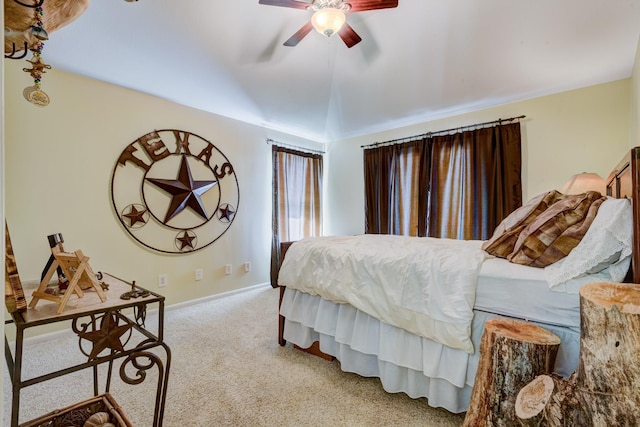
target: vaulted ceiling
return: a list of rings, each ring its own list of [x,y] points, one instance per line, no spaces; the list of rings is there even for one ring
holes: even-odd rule
[[[307,10],[261,5],[255,0],[141,0],[129,3],[123,0],[92,0],[86,12],[71,24],[49,35],[42,58],[57,68],[161,97],[181,104],[321,142],[332,141],[547,94],[630,77],[640,34],[640,0],[400,0],[397,8],[347,14],[347,21],[364,40],[350,49],[337,37],[327,38],[313,31],[294,48],[281,45],[311,18]]]

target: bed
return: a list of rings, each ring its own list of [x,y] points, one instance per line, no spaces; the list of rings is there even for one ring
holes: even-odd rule
[[[390,393],[403,392],[413,398],[426,397],[430,406],[444,408],[454,413],[465,412],[468,406],[479,358],[479,343],[487,320],[498,317],[521,319],[542,326],[559,336],[562,341],[555,364],[555,372],[566,377],[577,368],[580,343],[580,312],[578,290],[583,284],[595,281],[624,281],[640,283],[640,247],[638,234],[640,189],[640,146],[630,150],[607,179],[607,197],[603,197],[590,226],[571,252],[560,260],[542,268],[518,264],[503,258],[487,254],[483,249],[510,229],[496,230],[490,242],[452,242],[453,249],[440,248],[445,242],[434,242],[441,257],[463,271],[452,283],[473,281],[472,287],[450,285],[455,291],[437,298],[431,290],[428,298],[409,287],[393,288],[393,279],[406,276],[406,271],[417,268],[400,260],[403,256],[424,260],[433,250],[417,246],[402,252],[411,239],[431,239],[396,236],[338,236],[306,239],[282,244],[283,263],[280,270],[279,343],[284,346],[287,342],[323,357],[338,359],[342,370],[380,379],[384,389]],[[379,300],[384,291],[357,289],[355,301],[350,299],[347,283],[369,283],[363,277],[374,273],[377,266],[385,263],[400,269],[387,272],[393,296],[381,297],[402,302],[400,309],[389,308]],[[399,257],[388,261],[371,254],[373,262],[361,256],[345,261],[345,251],[373,246],[391,246]],[[437,313],[426,315],[427,326],[423,325],[422,309],[429,305]],[[318,254],[328,257],[326,266],[314,257]],[[449,273],[439,273],[432,277],[449,279]],[[452,324],[453,332],[440,333]],[[311,287],[314,280],[322,283],[318,288]],[[532,206],[539,202],[533,200],[524,205]],[[515,211],[510,218],[519,217]]]

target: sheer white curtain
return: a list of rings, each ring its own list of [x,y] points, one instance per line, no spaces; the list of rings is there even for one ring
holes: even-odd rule
[[[420,180],[420,171],[421,152],[413,147],[409,147],[406,151],[404,156],[398,156],[395,160],[395,169],[394,178],[396,182],[394,186],[390,200],[392,209],[396,214],[393,221],[393,227],[392,234],[414,236],[418,236],[418,204],[421,188],[419,184]]]

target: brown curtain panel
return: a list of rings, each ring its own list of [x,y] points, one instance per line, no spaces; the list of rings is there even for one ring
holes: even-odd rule
[[[418,140],[405,143],[385,146],[364,150],[365,204],[365,232],[372,234],[389,234],[419,236],[424,228],[424,215],[419,214],[426,208],[427,194],[420,185],[428,175],[429,159],[429,150],[425,149],[429,142],[422,140]]]
[[[500,221],[522,204],[520,123],[509,124],[458,133],[450,135],[436,136],[432,138],[432,158],[429,182],[430,186],[427,216],[427,235],[434,237],[484,240],[489,238]]]
[[[521,146],[520,123],[514,123],[448,135],[435,136],[406,143],[385,146],[364,150],[365,198],[365,233],[399,234],[464,239],[487,239],[501,220],[522,204],[521,175]]]
[[[273,182],[273,202],[271,268],[271,287],[277,287],[277,278],[280,265],[280,242],[299,240],[304,237],[317,236],[321,234],[322,220],[322,208],[321,204],[322,196],[323,160],[322,155],[303,152],[273,145],[272,150]]]

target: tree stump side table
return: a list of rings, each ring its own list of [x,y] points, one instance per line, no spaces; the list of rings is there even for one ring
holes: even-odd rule
[[[553,369],[560,342],[559,337],[543,328],[524,321],[502,318],[495,318],[486,322],[480,345],[480,358],[468,410],[463,425],[471,427],[488,426],[509,426],[518,425],[515,409],[515,401],[519,390],[540,374],[550,373]]]

